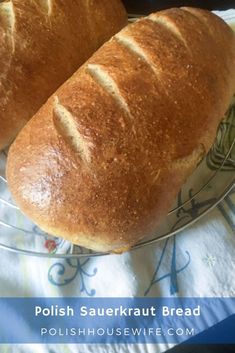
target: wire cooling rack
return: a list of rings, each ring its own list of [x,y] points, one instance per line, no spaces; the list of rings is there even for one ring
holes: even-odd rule
[[[208,213],[220,203],[225,198],[227,194],[235,190],[235,97],[218,129],[217,137],[213,146],[210,151],[184,185],[179,193],[176,201],[162,224],[156,231],[155,235],[149,238],[147,233],[145,239],[134,246],[131,250],[138,249],[174,235],[186,229]],[[106,253],[93,252],[87,249],[79,247],[61,239],[45,233],[22,214],[18,207],[14,204],[7,186],[7,181],[5,175],[5,170],[7,155],[7,151],[0,152],[0,248],[21,254],[41,257],[60,258],[92,257],[110,255]],[[227,13],[224,19],[229,23],[235,22],[234,16],[230,17]],[[132,22],[136,20],[137,15],[130,15],[129,21]]]

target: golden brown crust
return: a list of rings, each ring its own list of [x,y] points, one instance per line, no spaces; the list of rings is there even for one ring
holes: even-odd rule
[[[201,10],[194,14],[188,9],[171,9],[154,14],[126,28],[100,49],[53,95],[21,132],[10,150],[7,169],[8,180],[13,196],[25,214],[46,231],[63,237],[74,243],[99,251],[124,251],[143,237],[154,233],[159,223],[166,214],[181,186],[213,142],[218,124],[228,105],[235,88],[235,41],[233,33],[226,24],[211,13]]]
[[[27,121],[31,118],[47,99],[81,64],[85,62],[96,49],[126,24],[126,14],[120,0],[68,0],[64,1],[54,0],[11,0],[0,3],[0,122],[1,126],[0,133],[0,149],[6,146]]]

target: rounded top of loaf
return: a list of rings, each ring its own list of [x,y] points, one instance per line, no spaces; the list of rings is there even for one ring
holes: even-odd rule
[[[218,125],[226,110],[235,88],[235,38],[231,29],[220,19],[208,11],[192,8],[175,8],[152,14],[123,29],[100,49],[63,85],[55,93],[20,133],[9,152],[7,172],[8,181],[14,198],[24,213],[47,232],[64,237],[74,243],[96,250],[121,251],[127,249],[144,236],[153,234],[173,202],[181,186],[213,143]]]

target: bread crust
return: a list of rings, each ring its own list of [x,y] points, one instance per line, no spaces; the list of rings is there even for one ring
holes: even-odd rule
[[[56,0],[8,0],[0,3],[0,122],[1,126],[0,133],[0,150],[11,142],[18,132],[46,101],[54,91],[78,69],[101,45],[126,24],[127,16],[123,6],[119,0],[68,0],[64,1]]]
[[[63,237],[71,242],[98,251],[125,251],[145,236],[153,234],[172,204],[180,188],[213,143],[218,125],[226,110],[235,89],[235,40],[233,31],[219,18],[204,10],[186,8],[161,11],[125,28],[94,54],[46,103],[20,133],[10,150],[7,168],[7,177],[13,197],[24,213],[45,231]]]

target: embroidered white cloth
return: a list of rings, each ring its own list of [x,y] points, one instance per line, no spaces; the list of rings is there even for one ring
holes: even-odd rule
[[[104,297],[167,296],[197,296],[202,297],[219,296],[235,296],[235,188],[219,205],[195,224],[175,236],[152,245],[125,254],[83,259],[63,260],[30,257],[9,252],[5,250],[0,250],[0,297],[52,297],[71,296]],[[1,346],[1,353],[13,352],[66,353],[122,353],[126,352],[155,353],[167,350],[171,346],[167,344],[155,345],[147,345],[57,345],[51,345]],[[195,203],[181,209],[184,216],[190,217],[204,205]],[[235,26],[235,10],[217,13]],[[50,251],[54,251],[60,244],[49,238],[45,238],[45,245]],[[209,187],[206,201],[211,202],[213,196]],[[235,170],[224,168],[224,177]],[[0,216],[4,216],[5,208],[0,207]],[[4,228],[0,228],[0,237],[7,230]],[[235,149],[230,157],[235,160]],[[4,190],[2,186],[0,195],[4,195]],[[235,115],[233,109],[231,114]]]

